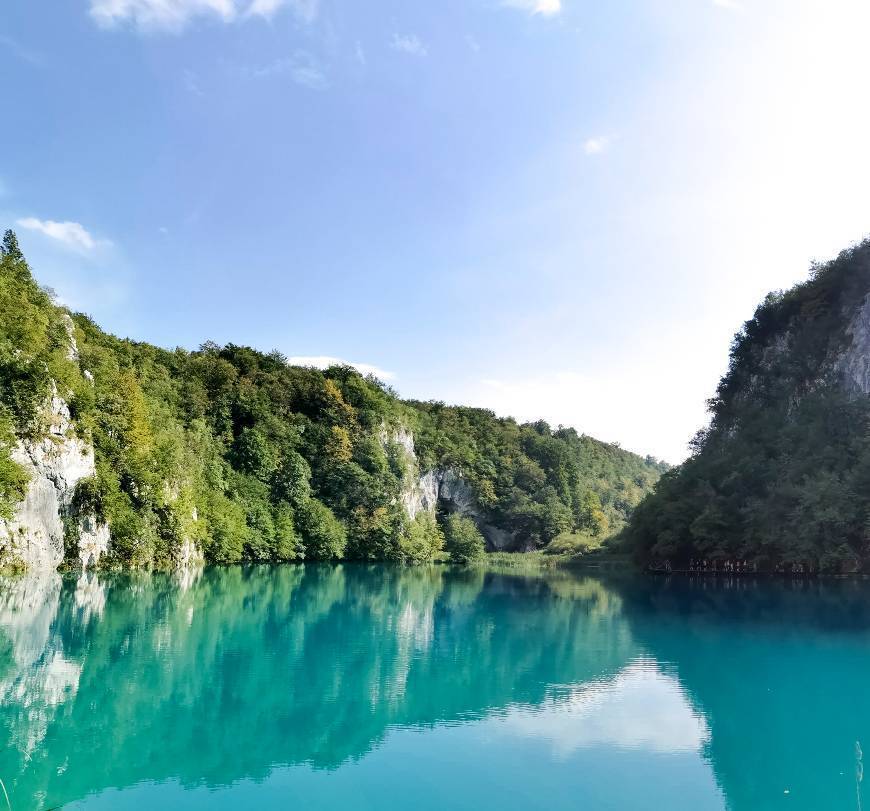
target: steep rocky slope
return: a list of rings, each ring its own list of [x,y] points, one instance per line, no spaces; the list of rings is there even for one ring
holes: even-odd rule
[[[24,498],[15,508],[10,520],[0,520],[0,546],[12,560],[28,567],[57,568],[66,556],[78,560],[83,567],[96,564],[108,548],[109,536],[108,527],[91,513],[74,514],[73,503],[76,486],[96,473],[93,445],[75,435],[68,404],[53,391],[41,415],[46,425],[46,433],[38,439],[20,439],[12,451],[11,459],[21,466],[28,480]],[[65,521],[72,522],[72,549],[65,550]]]
[[[695,438],[693,455],[684,465],[661,478],[656,490],[636,511],[624,539],[643,561],[652,565],[737,571],[852,572],[864,570],[870,560],[870,396],[870,241],[843,252],[835,261],[814,268],[808,281],[784,293],[770,294],[732,342],[730,366],[710,404],[711,424]]]

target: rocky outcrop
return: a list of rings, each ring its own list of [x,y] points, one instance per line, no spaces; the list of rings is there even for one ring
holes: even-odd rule
[[[393,443],[401,448],[406,471],[405,485],[399,497],[406,513],[412,520],[421,512],[434,513],[439,507],[448,512],[456,512],[473,519],[483,535],[491,551],[527,551],[513,534],[495,525],[485,509],[481,507],[472,487],[459,471],[453,468],[438,468],[421,472],[418,458],[415,451],[413,434],[402,426],[390,433],[384,428],[381,433],[382,444]]]
[[[96,565],[102,556],[108,552],[110,541],[110,535],[108,526],[98,521],[94,515],[88,514],[79,518],[77,525],[78,529],[78,558],[82,568]]]
[[[196,506],[186,506],[179,509],[179,502],[182,498],[182,493],[190,488],[190,482],[176,480],[163,482],[162,495],[165,505],[173,509],[177,514],[184,513],[189,509],[189,514],[180,517],[189,530],[180,532],[181,540],[175,543],[171,551],[171,559],[174,567],[178,569],[203,566],[205,562],[203,551],[190,534],[199,519],[198,512]]]
[[[22,566],[29,570],[54,570],[61,564],[65,556],[85,569],[95,566],[109,550],[111,540],[109,528],[92,513],[74,513],[74,498],[77,484],[96,474],[93,444],[76,435],[68,404],[53,388],[38,420],[42,428],[40,438],[19,440],[10,457],[23,468],[29,479],[24,499],[15,508],[11,521],[0,520],[0,564]],[[200,567],[204,562],[203,552],[193,539],[185,538],[171,556],[177,567]],[[181,486],[164,483],[164,496],[170,505],[178,499]],[[70,360],[77,359],[75,343],[71,338]],[[65,549],[65,535],[68,543],[72,539],[73,549]],[[195,507],[190,520],[197,522]]]
[[[91,514],[72,515],[73,499],[78,482],[95,475],[94,449],[91,443],[76,435],[68,405],[52,382],[51,392],[38,418],[41,427],[40,438],[19,440],[10,457],[23,468],[28,477],[28,485],[23,501],[15,507],[11,521],[0,520],[0,564],[22,565],[28,569],[55,569],[63,561],[65,552],[65,523],[73,522],[77,539],[76,555],[83,568],[95,565],[108,550],[110,539],[108,527]],[[63,324],[68,336],[67,360],[78,363],[79,357],[72,318],[63,313]],[[86,372],[87,379],[92,381],[92,376]]]
[[[870,294],[863,301],[861,306],[855,311],[846,328],[846,335],[848,342],[848,347],[840,357],[837,366],[842,376],[844,384],[848,390],[856,394],[870,395]]]
[[[173,559],[174,565],[180,569],[202,567],[205,562],[203,553],[195,541],[189,538],[184,538],[181,543],[174,552]]]
[[[432,470],[415,477],[406,485],[401,494],[401,502],[407,514],[412,520],[421,512],[435,512],[439,497],[441,471]]]
[[[93,446],[75,435],[68,405],[53,387],[42,416],[45,427],[42,437],[36,440],[20,440],[10,456],[27,472],[29,480],[24,500],[16,507],[11,521],[0,521],[0,562],[23,565],[29,569],[55,569],[64,559],[64,522],[72,520],[78,523],[78,557],[83,567],[95,564],[109,547],[109,529],[92,515],[73,517],[71,511],[76,485],[84,479],[96,475]]]
[[[379,436],[380,442],[385,449],[391,446],[398,448],[401,455],[404,469],[404,484],[400,496],[401,503],[408,517],[413,520],[420,512],[434,512],[437,506],[438,488],[435,471],[421,474],[419,461],[415,449],[413,434],[404,426],[389,430],[385,424],[381,429]]]
[[[488,512],[481,507],[472,488],[459,472],[453,469],[447,469],[438,472],[439,487],[438,492],[438,499],[449,512],[457,512],[473,519],[484,537],[490,551],[530,551],[522,545],[514,534],[495,525],[491,520]]]

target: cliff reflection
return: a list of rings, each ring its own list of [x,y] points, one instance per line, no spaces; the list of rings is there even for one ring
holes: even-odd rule
[[[106,788],[174,778],[184,785],[225,785],[242,778],[263,778],[277,765],[305,763],[327,769],[372,750],[392,726],[414,727],[486,717],[509,706],[552,707],[561,686],[606,681],[638,655],[617,595],[596,580],[565,577],[523,578],[437,568],[402,569],[356,566],[290,566],[215,569],[182,578],[145,574],[62,578],[56,574],[5,581],[0,589],[0,724],[6,743],[0,759],[0,776],[11,790],[16,808],[52,808]],[[567,691],[565,700],[577,700],[576,692]]]

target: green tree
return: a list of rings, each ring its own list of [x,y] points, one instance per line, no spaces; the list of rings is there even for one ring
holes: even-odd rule
[[[253,476],[265,481],[272,475],[276,467],[275,455],[271,445],[260,431],[255,428],[244,428],[240,433],[233,444],[233,462],[238,469]]]
[[[477,526],[473,520],[458,513],[449,514],[444,523],[444,547],[453,562],[465,564],[480,560],[485,555],[485,541]]]
[[[444,535],[434,515],[425,511],[420,511],[413,520],[407,523],[401,538],[400,545],[403,562],[410,563],[422,563],[432,561],[442,550],[444,546]]]
[[[290,451],[286,456],[275,473],[273,481],[273,491],[276,499],[286,501],[295,508],[299,508],[309,499],[311,491],[310,485],[311,473],[311,468],[304,458],[296,451]]]
[[[297,534],[294,523],[292,511],[287,506],[278,506],[274,520],[275,540],[274,557],[280,561],[293,561],[303,557],[304,549],[301,538]]]
[[[590,490],[585,492],[581,498],[581,506],[579,527],[587,532],[595,538],[605,533],[608,527],[607,518],[602,508],[600,497],[593,491]]]
[[[301,507],[297,516],[297,521],[304,545],[306,558],[316,560],[340,559],[344,554],[347,543],[347,536],[345,528],[338,520],[329,508],[316,499],[311,498]]]
[[[0,247],[0,254],[14,262],[23,261],[24,257],[19,247],[17,236],[13,230],[7,229],[4,233],[2,244]]]

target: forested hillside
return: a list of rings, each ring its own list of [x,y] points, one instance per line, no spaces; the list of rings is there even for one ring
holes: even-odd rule
[[[727,561],[763,570],[850,572],[864,569],[870,559],[870,397],[870,242],[864,242],[812,271],[809,280],[784,293],[769,294],[732,342],[730,365],[710,403],[711,425],[695,437],[692,456],[680,467],[663,476],[656,489],[636,510],[623,540],[644,562],[656,565],[719,567]]]
[[[26,473],[9,455],[18,444],[45,436],[45,403],[54,392],[68,404],[74,432],[94,448],[95,474],[77,483],[72,505],[64,516],[69,551],[75,547],[78,516],[92,515],[111,530],[108,562],[127,565],[169,565],[191,543],[211,562],[335,559],[430,560],[439,555],[456,522],[445,521],[452,504],[406,507],[425,473],[449,471],[471,495],[473,521],[508,532],[515,548],[536,549],[559,537],[604,537],[618,530],[666,466],[563,428],[553,429],[544,422],[522,425],[483,410],[403,401],[380,382],[341,365],[324,371],[290,366],[280,352],[265,354],[243,346],[206,343],[197,351],[167,350],[106,334],[85,314],[70,315],[37,285],[11,231],[6,233],[0,262],[0,521],[11,519],[28,486]],[[484,545],[479,531],[472,524],[473,543]]]

